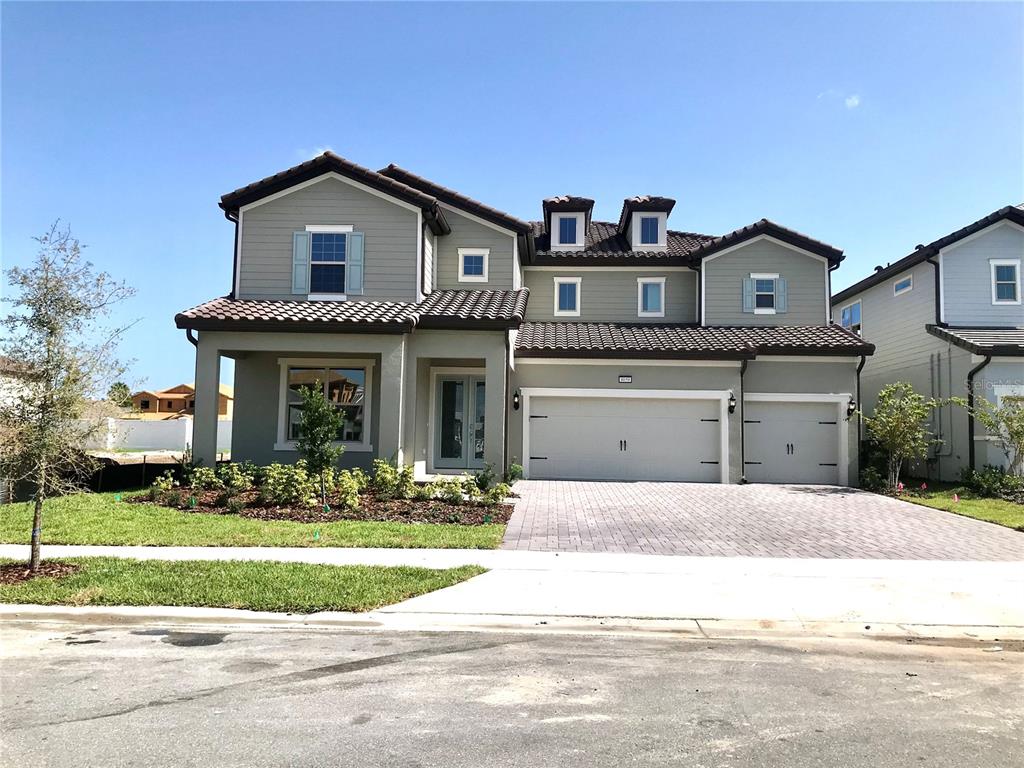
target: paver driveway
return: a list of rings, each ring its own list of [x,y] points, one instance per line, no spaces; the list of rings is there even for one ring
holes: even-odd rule
[[[824,486],[724,485],[680,483],[640,483],[551,481],[519,481],[514,488],[519,495],[502,546],[506,549],[647,553],[704,556],[974,560],[1024,560],[1024,533],[949,513],[853,489]]]

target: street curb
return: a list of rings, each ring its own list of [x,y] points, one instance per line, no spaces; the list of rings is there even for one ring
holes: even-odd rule
[[[581,616],[544,616],[477,614],[437,614],[397,612],[286,614],[230,609],[163,606],[56,606],[0,604],[0,623],[72,623],[128,626],[157,624],[183,627],[226,626],[277,629],[297,629],[429,632],[519,632],[563,634],[654,636],[701,640],[830,639],[930,640],[963,643],[989,643],[1001,641],[1024,641],[1024,626],[937,625],[848,622],[752,621],[705,619],[665,619]]]

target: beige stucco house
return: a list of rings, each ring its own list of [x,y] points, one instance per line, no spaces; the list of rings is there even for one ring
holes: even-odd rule
[[[130,414],[125,414],[130,418],[157,420],[165,420],[193,416],[195,404],[195,384],[180,384],[170,388],[159,390],[143,390],[133,393],[131,397],[132,405]],[[220,384],[217,408],[218,419],[227,420],[232,419],[234,392],[230,385]]]
[[[539,221],[522,220],[392,165],[374,172],[330,152],[223,196],[220,205],[235,226],[234,277],[230,292],[175,316],[196,348],[195,457],[214,461],[220,360],[234,358],[236,391],[232,457],[264,463],[296,459],[297,387],[315,383],[344,415],[344,464],[365,466],[376,456],[413,464],[418,477],[520,463],[529,478],[850,483],[857,478],[857,427],[849,419],[857,404],[858,372],[873,346],[830,320],[830,276],[843,259],[841,250],[764,219],[719,237],[671,229],[672,198],[642,195],[624,199],[618,221],[593,220],[593,200],[575,195],[547,198]]]

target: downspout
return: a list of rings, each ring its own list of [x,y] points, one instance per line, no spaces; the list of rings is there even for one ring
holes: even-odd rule
[[[234,223],[234,243],[232,269],[232,287],[231,294],[232,298],[238,298],[238,292],[237,277],[239,273],[238,265],[239,253],[238,243],[239,233],[239,226],[238,215],[225,210],[224,214],[225,218]]]
[[[977,373],[987,366],[991,360],[991,354],[986,354],[984,360],[969,371],[967,378],[967,385],[968,395],[967,399],[968,421],[968,432],[969,466],[972,471],[975,471],[976,458],[975,453],[975,429],[974,406],[975,402],[974,385],[974,379]]]
[[[189,342],[198,349],[198,338],[196,337],[192,328],[186,328],[186,336]]]
[[[741,449],[740,464],[741,471],[740,484],[746,483],[745,474],[745,428],[744,411],[745,407],[744,398],[744,375],[746,371],[748,363],[748,359],[743,359],[741,363],[740,373],[739,400],[739,407],[741,427],[740,444]]]
[[[856,370],[856,396],[858,409],[863,413],[863,405],[861,401],[861,373],[866,364],[867,355],[860,355],[860,361]],[[857,447],[859,453],[862,437],[862,418],[858,415],[857,426]]]
[[[702,292],[701,288],[702,274],[700,267],[688,263],[687,267],[696,273],[696,279],[697,283],[696,288],[696,299],[695,303],[696,307],[696,320],[697,324],[702,324],[701,318],[702,318],[701,298]]]
[[[941,285],[940,264],[931,257],[929,257],[925,260],[934,267],[934,273],[935,277],[934,286],[934,294],[935,322],[936,326],[943,327],[947,326],[941,316]]]
[[[511,401],[510,392],[510,381],[511,335],[508,329],[505,330],[505,383],[504,387],[505,397],[505,401],[503,409],[504,426],[503,431],[503,457],[502,478],[507,476],[509,464],[508,456],[509,448],[509,437],[508,433],[509,417],[509,406]]]

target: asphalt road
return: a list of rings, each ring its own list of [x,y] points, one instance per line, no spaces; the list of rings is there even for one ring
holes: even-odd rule
[[[6,622],[0,629],[1,764],[13,766],[445,766],[827,766],[884,768],[888,766],[1018,767],[1024,763],[1024,655],[1021,644],[948,646],[877,640],[801,640],[713,641],[645,636],[626,637],[472,633],[433,634],[334,630],[107,627]]]

